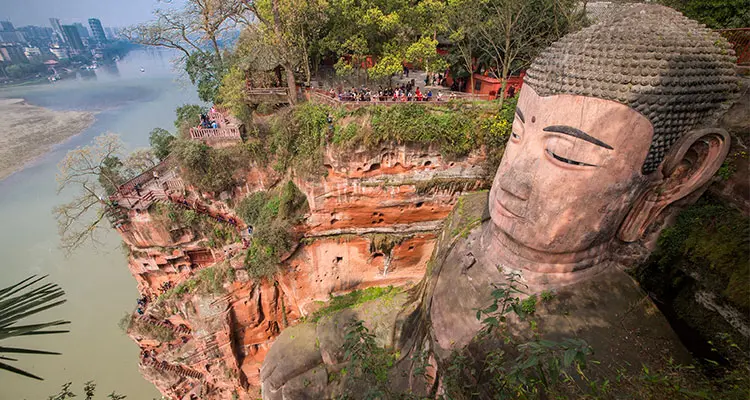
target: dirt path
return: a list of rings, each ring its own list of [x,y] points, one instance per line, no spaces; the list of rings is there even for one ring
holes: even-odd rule
[[[54,111],[28,104],[22,99],[0,99],[0,143],[0,180],[21,169],[24,165],[49,151],[51,147],[81,132],[93,123],[94,117],[92,113],[71,111],[64,112]]]

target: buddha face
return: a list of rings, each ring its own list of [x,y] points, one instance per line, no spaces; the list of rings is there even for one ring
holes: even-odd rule
[[[585,251],[610,242],[636,198],[649,180],[640,171],[648,152],[653,134],[652,125],[645,117],[627,106],[611,101],[575,95],[560,95],[541,97],[528,85],[524,85],[520,93],[511,135],[491,189],[489,207],[493,223],[512,246],[534,252],[565,254]]]

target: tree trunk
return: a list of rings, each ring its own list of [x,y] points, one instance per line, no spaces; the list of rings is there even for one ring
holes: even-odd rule
[[[296,86],[294,74],[291,64],[285,62],[284,67],[286,74],[287,83],[288,91],[288,96],[290,104],[292,105],[296,104],[297,100]]]
[[[220,65],[224,64],[223,63],[223,60],[221,56],[221,54],[216,38],[214,34],[212,34],[211,37],[212,45],[216,54],[217,59]]]

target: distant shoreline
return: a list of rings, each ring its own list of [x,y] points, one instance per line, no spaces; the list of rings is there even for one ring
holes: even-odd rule
[[[94,114],[90,112],[70,111],[55,111],[29,104],[23,99],[16,98],[12,99],[0,99],[0,115],[3,115],[3,129],[0,129],[0,182],[14,173],[24,169],[27,165],[50,151],[52,147],[84,131],[94,122]]]

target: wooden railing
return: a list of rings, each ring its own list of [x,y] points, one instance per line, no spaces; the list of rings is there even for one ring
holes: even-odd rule
[[[239,128],[235,127],[226,127],[222,128],[190,128],[191,139],[209,139],[213,138],[226,139],[237,139],[241,140],[241,134]]]
[[[247,95],[269,95],[288,96],[288,90],[286,87],[273,88],[247,88]]]
[[[717,32],[725,38],[733,46],[737,59],[737,64],[743,66],[750,65],[750,28],[737,28],[735,29],[727,29],[717,30]]]
[[[135,190],[136,185],[145,186],[152,180],[155,179],[154,172],[160,176],[173,167],[170,156],[168,157],[158,164],[119,186],[118,191],[119,195],[127,195]]]

